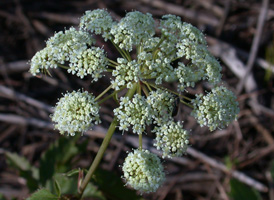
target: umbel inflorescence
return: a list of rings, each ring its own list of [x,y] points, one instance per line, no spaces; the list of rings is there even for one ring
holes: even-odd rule
[[[67,72],[77,76],[82,79],[87,76],[91,77],[93,81],[97,81],[106,73],[111,73],[110,86],[96,97],[86,91],[73,91],[60,98],[51,117],[55,123],[55,127],[62,134],[66,133],[70,135],[81,134],[100,122],[99,114],[100,104],[112,97],[116,99],[117,105],[113,112],[115,121],[119,130],[127,131],[131,129],[133,133],[139,135],[139,148],[128,154],[122,167],[126,184],[141,192],[154,192],[164,181],[163,167],[158,157],[147,150],[142,149],[142,134],[146,132],[146,127],[153,125],[152,133],[156,134],[154,146],[162,152],[162,158],[180,156],[185,153],[188,145],[189,131],[183,129],[183,121],[175,121],[173,116],[174,106],[178,100],[193,109],[192,114],[201,126],[207,126],[211,131],[224,128],[237,117],[239,110],[235,95],[225,87],[220,85],[221,79],[221,66],[208,50],[206,41],[202,32],[190,24],[181,21],[180,17],[173,15],[165,15],[156,22],[149,13],[145,14],[137,11],[128,12],[120,21],[115,20],[104,8],[91,11],[87,11],[80,21],[79,29],[73,28],[57,33],[46,42],[46,47],[34,55],[30,62],[30,72],[34,75],[41,73],[49,73],[49,68],[65,68]],[[96,42],[93,35],[101,35],[104,40],[112,43],[120,55],[116,60],[109,59],[103,47],[95,46]],[[192,99],[183,95],[189,87],[194,88],[198,81],[206,81],[211,84],[213,89],[202,94],[198,94]],[[168,89],[164,85],[175,82],[177,86],[174,90]]]

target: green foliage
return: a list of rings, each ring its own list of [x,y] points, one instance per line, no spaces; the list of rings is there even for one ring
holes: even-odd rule
[[[40,168],[35,167],[25,158],[15,153],[6,152],[5,154],[9,165],[20,171],[20,176],[26,179],[29,190],[34,193],[26,200],[34,200],[41,199],[45,200],[64,199],[68,196],[72,196],[77,194],[77,190],[79,169],[75,169],[68,171],[73,165],[73,158],[78,155],[86,151],[87,141],[77,145],[78,136],[69,138],[63,137],[52,143],[42,156],[40,160]],[[124,185],[120,178],[112,172],[104,171],[106,170],[97,169],[96,174],[96,179],[89,183],[82,197],[91,197],[98,200],[106,200],[106,196],[110,199],[130,199],[135,200],[139,199],[135,192],[124,187]],[[5,200],[4,196],[0,196],[0,200]]]
[[[70,165],[68,165],[69,162],[75,155],[79,154],[79,150],[75,144],[75,143],[78,138],[79,137],[69,138],[70,139],[63,137],[51,144],[49,148],[43,155],[40,161],[40,171],[39,169],[40,180],[42,184],[42,186],[45,186],[47,180],[51,179],[55,172],[59,172],[61,173],[65,172],[70,169]]]
[[[113,200],[141,200],[142,198],[137,196],[135,192],[135,191],[126,188],[120,177],[115,174],[115,173],[104,170],[99,168],[95,172],[93,181],[97,184],[99,188],[108,199]]]
[[[262,200],[262,198],[259,193],[259,192],[242,183],[235,179],[231,179],[230,182],[230,184],[231,190],[229,194],[232,200],[242,200],[246,199],[251,200]]]
[[[39,184],[38,179],[39,181],[39,170],[35,167],[31,166],[31,165],[28,161],[28,160],[21,156],[15,153],[5,152],[5,155],[7,159],[7,161],[10,166],[15,168],[19,170],[20,174],[20,176],[26,179],[27,181],[27,185],[30,191],[32,192],[36,190],[38,188]]]
[[[58,200],[59,198],[59,197],[53,194],[49,191],[45,189],[39,189],[39,190],[32,194],[31,197],[27,198],[27,200],[39,200],[37,199],[44,200]]]

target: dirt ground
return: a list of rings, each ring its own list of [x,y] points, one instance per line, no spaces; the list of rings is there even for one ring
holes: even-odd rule
[[[21,199],[29,195],[25,181],[16,171],[8,166],[4,155],[6,151],[15,152],[27,158],[33,165],[37,165],[37,161],[41,155],[48,147],[50,143],[60,137],[58,131],[54,130],[49,115],[62,93],[83,88],[98,95],[101,88],[109,85],[109,80],[106,76],[100,83],[90,84],[90,78],[80,80],[75,76],[69,75],[63,70],[53,70],[52,76],[33,77],[28,71],[30,67],[27,63],[37,51],[41,50],[45,45],[45,41],[56,32],[72,26],[78,27],[80,18],[86,10],[92,10],[98,8],[107,8],[117,20],[123,17],[126,11],[136,10],[153,14],[153,18],[159,18],[165,14],[174,14],[180,16],[182,20],[191,23],[204,32],[211,52],[221,62],[224,84],[237,95],[240,107],[239,119],[225,129],[211,132],[206,128],[200,128],[195,121],[189,114],[191,110],[181,105],[176,118],[185,121],[186,128],[192,130],[190,141],[191,146],[182,158],[165,160],[167,179],[162,189],[153,194],[144,195],[144,199],[196,199],[201,200],[218,199],[229,200],[230,180],[233,178],[249,186],[259,192],[261,198],[274,200],[274,124],[274,89],[273,85],[274,63],[274,2],[265,0],[184,0],[137,0],[133,1],[111,0],[102,1],[90,0],[0,0],[0,192],[10,199],[14,197]],[[111,144],[111,148],[107,151],[101,166],[105,169],[114,171],[121,175],[121,170],[118,166],[122,164],[125,152],[136,146],[137,139],[132,133],[125,134],[122,140],[118,131]],[[102,123],[94,131],[90,131],[85,137],[89,137],[89,154],[95,155],[113,115],[113,102],[109,101],[103,104],[101,109]],[[189,92],[193,94],[207,86],[201,83],[194,89]],[[82,166],[87,168],[91,158],[83,157]],[[151,135],[147,134],[144,140],[151,141]],[[106,49],[111,50],[108,44],[104,44]],[[107,56],[116,56],[110,51]]]

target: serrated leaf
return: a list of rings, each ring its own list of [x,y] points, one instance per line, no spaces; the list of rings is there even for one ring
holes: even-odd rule
[[[229,194],[230,196],[233,200],[241,200],[245,199],[252,200],[262,200],[262,198],[259,193],[259,192],[242,183],[235,179],[231,179],[230,182],[230,184],[231,190]]]
[[[79,152],[77,147],[75,147],[76,137],[72,138],[73,137],[68,138],[62,137],[61,138],[52,144],[51,144],[49,148],[43,155],[40,161],[40,180],[43,186],[45,186],[46,182],[51,179],[55,172],[63,172],[67,171],[70,165],[69,162],[73,156],[77,155]]]
[[[63,194],[69,195],[73,195],[77,194],[77,184],[78,178],[77,176],[71,177],[66,176],[66,174],[60,173],[56,174],[55,174],[53,178],[59,183],[61,190],[61,195],[65,195]],[[91,183],[90,182],[87,186],[83,195],[83,197],[93,197],[99,200],[106,200],[106,199],[100,191],[99,192],[96,186],[95,186]],[[53,191],[55,187],[54,182],[55,181],[47,181],[47,183],[46,187],[49,191]]]
[[[40,189],[34,193],[28,198],[26,199],[29,200],[58,200],[59,198],[59,197],[53,194],[49,191],[45,189]]]
[[[136,191],[131,190],[125,187],[120,177],[115,174],[116,173],[110,172],[99,168],[95,171],[95,175],[94,178],[95,182],[99,187],[99,188],[105,195],[108,199],[115,200],[129,200],[127,199],[134,200],[141,200],[142,198],[136,195]]]

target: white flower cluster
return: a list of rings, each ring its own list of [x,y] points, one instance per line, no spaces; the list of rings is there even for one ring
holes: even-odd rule
[[[95,43],[93,38],[86,32],[82,31],[78,31],[74,28],[72,26],[69,30],[61,31],[57,33],[46,42],[46,47],[42,50],[36,53],[30,62],[31,66],[30,71],[33,75],[35,75],[40,72],[49,68],[57,68],[59,64],[63,65],[69,62],[69,67],[67,71],[70,73],[75,74],[79,77],[82,78],[87,75],[91,75],[96,82],[101,76],[102,72],[106,71],[108,61],[106,56],[104,50],[98,47],[89,47]]]
[[[170,157],[169,158],[176,156],[182,156],[182,154],[186,152],[187,146],[189,142],[188,139],[188,131],[183,129],[183,125],[179,122],[175,122],[170,120],[164,123],[160,126],[159,127],[155,127],[153,131],[151,131],[156,133],[156,141],[154,145],[158,150],[162,150],[163,152],[162,158],[166,157]]]
[[[158,90],[150,92],[148,97],[147,98],[147,102],[151,107],[153,111],[154,112],[150,114],[153,116],[154,122],[155,124],[160,125],[165,122],[172,120],[172,113],[174,108],[175,100],[174,95],[173,95],[167,91],[159,89]]]
[[[140,73],[140,64],[137,63],[136,60],[130,61],[125,60],[127,59],[122,58],[118,58],[117,61],[119,65],[118,66],[117,65],[115,70],[113,70],[112,74],[115,78],[116,79],[111,81],[113,89],[118,90],[119,90],[121,86],[127,85],[127,88],[132,88],[133,85],[132,82],[138,82],[140,79],[141,74]]]
[[[180,17],[173,15],[166,15],[162,17],[161,24],[160,28],[162,33],[170,44],[170,46],[174,46],[177,58],[185,58],[189,60],[189,64],[185,65],[183,62],[179,62],[178,66],[175,70],[176,75],[179,81],[179,90],[184,91],[186,87],[192,86],[193,88],[197,81],[203,80],[207,80],[211,83],[215,85],[220,82],[221,78],[221,67],[219,63],[210,53],[207,49],[207,44],[204,36],[200,30],[190,24],[186,23],[182,23]]]
[[[63,64],[68,61],[73,62],[77,59],[77,55],[81,53],[82,51],[86,50],[88,45],[93,45],[94,41],[90,35],[84,32],[75,30],[76,29],[72,27],[64,32],[61,31],[57,33],[46,42],[46,47],[42,50],[36,53],[34,57],[31,59],[30,63],[31,67],[30,68],[30,72],[34,75],[39,73],[43,70],[50,68],[55,68],[59,65],[56,64]]]
[[[192,100],[194,108],[191,114],[197,119],[198,123],[202,126],[208,126],[211,131],[212,131],[218,128],[222,129],[226,127],[230,123],[234,120],[236,120],[239,112],[238,102],[236,101],[236,97],[233,92],[222,86],[215,88],[205,96],[201,95],[196,95],[196,99]]]
[[[140,140],[148,125],[154,124],[153,131],[156,136],[154,146],[163,151],[162,157],[181,156],[187,149],[189,133],[183,129],[183,122],[175,122],[173,118],[174,107],[178,100],[186,105],[194,108],[192,114],[201,126],[208,126],[211,131],[217,128],[223,128],[236,118],[239,110],[235,95],[223,86],[217,86],[221,80],[221,64],[208,52],[206,40],[202,32],[190,24],[182,22],[180,17],[173,15],[164,15],[158,25],[153,19],[151,13],[144,14],[138,11],[129,12],[119,21],[115,21],[104,8],[91,11],[87,11],[80,21],[80,31],[73,28],[57,33],[46,42],[46,48],[38,52],[31,60],[30,72],[34,75],[41,72],[47,72],[49,68],[64,67],[70,73],[74,74],[81,78],[89,75],[96,81],[101,78],[103,72],[110,72],[112,76],[110,79],[111,85],[97,97],[101,103],[115,95],[119,102],[119,106],[114,110],[114,114],[117,119],[119,130],[128,131],[131,127],[133,132],[139,134]],[[92,95],[86,92],[75,91],[64,95],[57,104],[52,119],[56,123],[55,128],[59,129],[62,135],[66,132],[70,135],[83,132],[100,122],[99,115],[99,106]],[[123,166],[124,178],[131,187],[142,192],[155,192],[164,181],[164,174],[162,165],[158,157],[146,150],[139,150],[129,153]],[[107,58],[103,48],[95,47],[95,42],[91,34],[101,35],[105,41],[110,40],[121,56],[115,61]],[[196,83],[205,80],[209,82],[215,87],[206,95],[196,95],[196,99],[192,100],[182,94],[189,87],[195,87]],[[164,82],[174,82],[178,81],[178,90],[165,89]],[[122,96],[124,88],[128,89],[126,96]],[[159,36],[155,34],[155,28],[160,30]],[[107,94],[111,89],[116,90],[111,94]]]
[[[114,109],[114,115],[117,117],[120,124],[119,129],[121,130],[125,130],[127,131],[129,126],[131,125],[134,133],[141,134],[143,133],[147,125],[150,125],[152,121],[152,114],[151,116],[152,111],[145,98],[139,94],[135,94],[133,98],[131,100],[127,97],[122,97],[120,100],[120,105],[118,108]]]
[[[157,45],[160,41],[160,38],[156,37],[148,40],[142,43],[140,47],[141,50],[137,56],[138,63],[141,63],[142,71],[142,77],[144,77],[144,79],[155,79],[155,83],[158,84],[162,84],[162,81],[169,81],[173,78],[175,77],[174,69],[171,64],[171,60],[174,58],[175,54],[170,53],[172,48],[170,47],[170,43],[169,43],[165,41],[161,44],[161,46],[157,51],[153,52]]]
[[[97,10],[90,11],[86,11],[84,16],[81,17],[80,24],[80,29],[87,31],[90,31],[91,33],[100,34],[102,35],[106,42],[109,39],[111,39],[110,30],[115,23],[112,18],[111,16],[106,10],[102,9],[95,9]]]
[[[76,58],[74,62],[69,63],[70,67],[67,71],[70,73],[75,74],[82,79],[85,76],[90,75],[93,79],[93,81],[98,81],[98,78],[101,78],[104,71],[106,71],[106,67],[108,63],[108,60],[105,54],[104,50],[98,47],[92,47],[88,49],[87,49],[77,56],[77,60]]]
[[[78,133],[82,133],[92,128],[93,125],[100,123],[99,114],[99,107],[98,103],[93,99],[95,99],[93,95],[88,93],[87,91],[83,92],[77,91],[79,92],[73,91],[72,93],[68,93],[63,96],[56,105],[54,113],[51,117],[55,123],[56,121],[55,128],[59,130],[61,134],[67,133],[72,136]]]
[[[136,190],[140,191],[141,193],[145,193],[154,192],[161,186],[165,179],[165,175],[163,169],[163,167],[160,160],[156,155],[151,153],[147,150],[134,150],[134,152],[129,153],[124,162],[122,169],[124,173],[124,177],[122,177],[126,180],[126,184],[129,185]]]
[[[57,63],[56,59],[54,59],[53,55],[49,48],[44,48],[36,53],[33,57],[30,62],[29,62],[31,66],[29,72],[34,76],[35,76],[40,73],[45,73],[50,68],[56,68],[58,67],[58,63]]]
[[[155,34],[155,30],[154,19],[153,19],[151,14],[147,13],[148,14],[144,14],[138,11],[134,11],[132,12],[128,12],[125,17],[121,19],[119,23],[114,25],[110,31],[114,38],[114,43],[118,45],[121,49],[124,49],[128,51],[132,51],[133,45],[140,45],[141,42],[146,40],[150,38]]]

